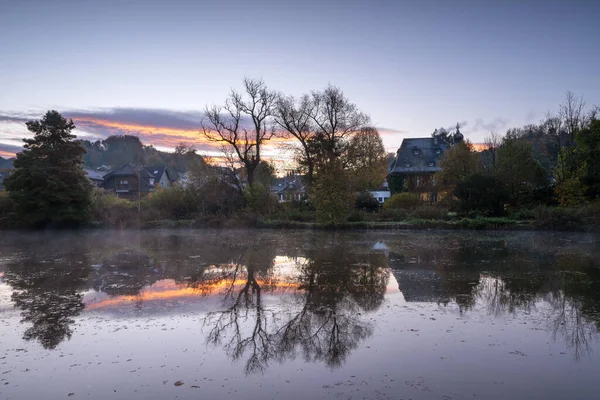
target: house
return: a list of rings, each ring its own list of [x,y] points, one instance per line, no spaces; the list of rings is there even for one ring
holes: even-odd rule
[[[104,179],[104,175],[105,173],[97,171],[92,169],[84,168],[84,170],[88,178],[92,183],[95,186],[99,187],[103,187]]]
[[[386,179],[381,187],[370,190],[369,193],[377,200],[379,204],[383,204],[391,195],[391,193]]]
[[[298,201],[302,201],[306,195],[306,186],[303,182],[302,176],[294,174],[291,174],[281,178],[275,178],[271,186],[271,193],[275,195],[279,202]]]
[[[434,133],[433,137],[421,138],[411,138],[403,139],[402,143],[395,156],[390,167],[388,177],[390,184],[396,192],[401,191],[415,192],[420,194],[423,201],[433,202],[437,201],[437,191],[435,181],[435,173],[440,172],[439,162],[448,147],[445,143],[441,136]],[[456,131],[453,135],[452,139],[454,143],[462,141],[463,137],[457,125]]]
[[[109,172],[104,176],[103,189],[116,193],[119,197],[131,200],[135,200],[139,198],[147,195],[155,190],[156,184],[156,178],[144,167],[128,163],[119,168]]]
[[[155,187],[167,188],[171,187],[176,180],[175,174],[170,171],[166,166],[162,165],[157,165],[155,166],[147,166],[146,169],[149,173],[153,175],[155,179]]]

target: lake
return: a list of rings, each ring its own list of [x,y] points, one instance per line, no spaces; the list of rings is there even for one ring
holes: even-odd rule
[[[596,399],[600,397],[600,235],[520,232],[371,231],[360,232],[233,230],[158,230],[154,231],[97,231],[70,233],[2,233],[0,244],[0,399],[371,399]]]

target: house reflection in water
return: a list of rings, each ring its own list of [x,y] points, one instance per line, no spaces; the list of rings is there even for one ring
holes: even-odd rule
[[[262,371],[273,361],[300,356],[336,369],[375,331],[373,313],[379,310],[388,294],[401,292],[405,302],[436,303],[441,306],[456,305],[460,313],[475,312],[497,315],[535,308],[544,301],[554,334],[565,340],[578,357],[590,348],[582,339],[597,335],[600,317],[600,262],[588,254],[561,253],[544,242],[507,241],[501,237],[473,240],[469,237],[459,240],[450,235],[434,237],[414,234],[398,239],[373,233],[368,241],[362,235],[297,232],[286,236],[257,233],[252,241],[241,242],[231,233],[200,236],[202,245],[195,236],[156,232],[91,239],[67,238],[68,244],[55,240],[41,241],[35,254],[22,251],[22,242],[16,241],[16,256],[7,258],[2,279],[12,292],[11,301],[20,310],[25,326],[24,340],[37,340],[46,348],[53,349],[73,335],[76,318],[83,312],[131,318],[158,314],[184,315],[191,311],[203,316],[200,326],[208,345],[220,347],[233,359],[243,361],[247,373]],[[404,301],[398,296],[389,296],[394,301]],[[122,243],[138,243],[130,248]]]

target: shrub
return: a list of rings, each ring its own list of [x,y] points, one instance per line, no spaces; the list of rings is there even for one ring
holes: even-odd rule
[[[454,192],[460,202],[460,210],[464,212],[469,211],[473,211],[481,213],[485,215],[500,216],[504,214],[504,204],[508,202],[508,195],[499,181],[493,177],[476,174],[469,177],[464,181],[458,183]]]
[[[535,216],[535,226],[540,229],[574,231],[580,231],[584,230],[597,231],[600,229],[600,201],[596,201],[591,203],[586,204],[575,207],[550,207],[542,206],[538,207],[534,210]]]
[[[571,178],[567,179],[559,184],[554,188],[555,195],[560,205],[565,206],[573,206],[581,204],[586,202],[586,198],[585,193],[588,188],[581,183],[579,178]]]
[[[405,210],[401,209],[391,209],[384,206],[383,210],[378,214],[382,220],[387,221],[392,221],[396,222],[405,221],[410,219],[409,212]]]
[[[420,196],[416,193],[403,192],[392,195],[384,204],[383,207],[386,209],[408,209],[416,207],[420,204]]]
[[[270,214],[268,218],[275,220],[293,221],[304,222],[315,222],[315,215],[314,210],[309,203],[306,202],[292,201],[284,203],[280,204],[276,212]]]
[[[253,185],[245,187],[243,193],[244,200],[249,211],[264,215],[277,209],[278,205],[277,199],[271,194],[268,187],[258,183],[254,183]]]
[[[415,208],[411,213],[413,218],[417,219],[440,220],[448,218],[448,209],[432,205],[422,205]]]
[[[347,221],[350,222],[361,222],[365,220],[365,217],[363,213],[357,210],[355,210],[349,214]]]
[[[199,208],[199,200],[197,194],[193,189],[189,188],[184,189],[179,186],[174,186],[170,188],[156,191],[152,193],[142,200],[142,207],[144,211],[144,220],[167,219],[174,219],[176,220],[193,218],[198,212]]]
[[[130,227],[137,224],[139,216],[137,207],[137,203],[119,198],[115,195],[98,188],[94,188],[92,192],[92,221],[110,227]]]
[[[520,210],[516,210],[511,214],[511,218],[515,219],[516,220],[533,220],[536,218],[536,214],[534,209],[518,209]]]
[[[540,206],[535,209],[535,226],[540,229],[559,230],[567,230],[569,231],[582,229],[582,222],[575,209],[564,207],[550,207]]]
[[[8,195],[8,193],[4,191],[0,191],[0,226],[4,227],[8,227],[13,217],[14,208],[14,204],[12,200]]]
[[[363,210],[369,212],[374,212],[378,210],[380,205],[378,201],[374,198],[372,194],[368,192],[362,192],[357,195],[355,206],[359,210]]]

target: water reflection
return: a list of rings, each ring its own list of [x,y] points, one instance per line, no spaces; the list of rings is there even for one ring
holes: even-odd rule
[[[22,323],[30,324],[23,334],[23,340],[37,340],[45,349],[55,349],[63,340],[71,338],[73,331],[71,326],[84,308],[82,291],[86,284],[90,266],[85,258],[76,253],[71,253],[62,258],[51,259],[27,258],[18,263],[8,264],[3,279],[14,289],[11,298],[15,306],[21,309]]]
[[[108,313],[119,312],[122,317],[176,312],[187,304],[200,304],[201,329],[207,344],[222,349],[232,359],[242,363],[247,374],[264,371],[269,365],[297,358],[337,368],[376,331],[373,322],[386,298],[386,290],[392,276],[407,303],[434,303],[444,308],[456,307],[460,315],[483,314],[495,319],[507,316],[546,322],[543,327],[554,340],[563,341],[575,359],[590,355],[600,328],[600,268],[598,243],[568,242],[556,236],[509,234],[500,235],[360,233],[333,234],[325,232],[251,232],[252,240],[240,240],[249,233],[233,231],[229,233],[196,233],[152,232],[110,234],[90,234],[65,238],[31,238],[27,241],[9,239],[0,250],[4,271],[3,281],[12,289],[11,301],[21,312],[25,340],[37,340],[44,348],[53,349],[73,335],[77,316],[83,311]]]
[[[550,322],[545,328],[550,332],[554,340],[562,340],[577,360],[592,353],[592,342],[600,339],[600,263],[597,252],[553,247],[552,243],[520,242],[507,242],[504,238],[488,239],[481,243],[463,240],[446,248],[438,247],[425,254],[410,248],[408,255],[394,254],[393,272],[407,301],[436,302],[444,307],[455,302],[461,314],[484,312],[495,317],[522,315],[525,320],[534,315],[547,316]]]
[[[330,367],[339,367],[360,342],[374,333],[372,323],[365,321],[360,313],[375,311],[383,302],[389,274],[383,254],[355,254],[342,242],[335,241],[328,244],[322,243],[306,252],[306,257],[296,264],[296,269],[287,273],[273,273],[272,263],[267,263],[268,268],[260,268],[265,263],[247,263],[245,269],[239,265],[234,268],[235,274],[245,276],[246,283],[238,286],[230,285],[224,295],[224,309],[209,314],[204,321],[205,326],[210,327],[207,340],[210,345],[221,346],[235,360],[246,357],[245,366],[246,373],[263,371],[271,361],[282,362],[299,354],[308,362],[323,362]],[[263,295],[273,292],[277,279],[284,279],[289,287],[294,288],[294,292],[279,304],[266,308]],[[262,253],[263,249],[251,249],[248,254]],[[251,323],[242,325],[239,320]],[[237,278],[228,278],[233,282]]]

